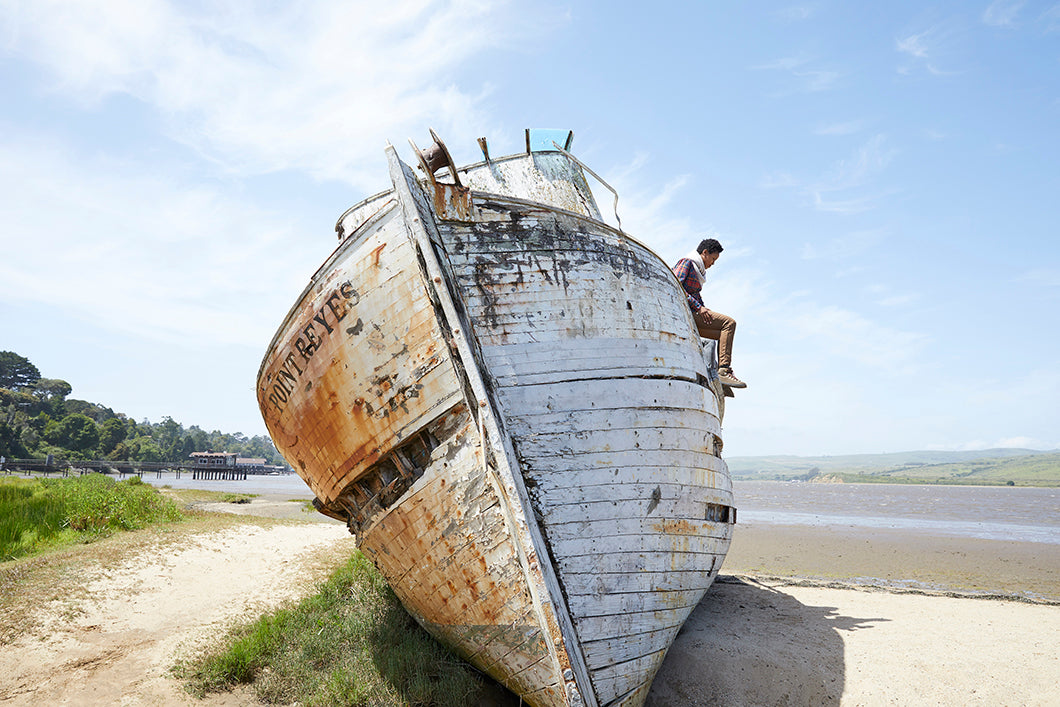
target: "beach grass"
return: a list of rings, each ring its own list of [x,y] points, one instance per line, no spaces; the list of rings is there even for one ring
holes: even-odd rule
[[[481,684],[476,672],[441,646],[414,622],[372,564],[358,552],[330,575],[317,592],[295,606],[271,612],[246,625],[233,629],[216,647],[195,660],[182,662],[173,669],[191,693],[201,698],[208,693],[227,690],[239,684],[249,684],[259,699],[266,703],[351,706],[402,705],[457,707],[475,703]]]
[[[138,529],[154,523],[182,520],[183,515],[177,505],[137,477],[119,482],[105,475],[95,473],[84,476],[52,479],[44,478],[29,479],[11,478],[0,479],[0,561],[6,561],[40,552],[45,549],[92,541],[116,531]]]

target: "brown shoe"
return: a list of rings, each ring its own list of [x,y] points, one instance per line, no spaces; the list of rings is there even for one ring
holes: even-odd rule
[[[748,385],[736,377],[730,367],[719,368],[719,378],[721,383],[732,388],[746,388]]]

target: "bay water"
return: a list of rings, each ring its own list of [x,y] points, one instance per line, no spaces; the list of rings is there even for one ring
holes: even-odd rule
[[[1060,544],[1060,488],[1048,488],[873,484],[823,484],[819,483],[736,480],[733,485],[739,523],[880,528],[915,530],[934,534],[1027,542]],[[174,488],[199,488],[226,492],[282,495],[290,499],[309,500],[314,495],[298,475],[249,476],[245,481],[192,480],[190,473],[183,473],[178,480],[173,473],[144,473],[143,480],[154,485],[168,485]]]

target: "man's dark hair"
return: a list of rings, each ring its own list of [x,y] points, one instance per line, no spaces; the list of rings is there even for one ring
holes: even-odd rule
[[[696,250],[699,254],[706,250],[710,254],[723,252],[723,247],[718,240],[711,238],[701,240]]]

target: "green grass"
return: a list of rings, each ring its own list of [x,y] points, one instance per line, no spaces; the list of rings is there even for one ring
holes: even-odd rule
[[[257,497],[258,494],[250,494],[226,492],[221,496],[220,501],[228,503],[239,504],[247,504],[251,502],[253,498]]]
[[[174,669],[192,694],[201,697],[210,692],[224,691],[238,684],[250,684],[260,700],[268,703],[312,705],[459,707],[474,703],[482,684],[472,669],[449,653],[414,622],[370,562],[358,552],[321,584],[319,592],[292,608],[278,610],[232,631],[220,646],[195,661],[182,663]]]
[[[85,476],[53,479],[43,478],[29,480],[14,478],[0,479],[0,562],[37,553],[44,549],[93,540],[119,530],[139,529],[153,523],[179,520],[183,517],[179,508],[137,477],[121,482],[101,474],[90,474]]]
[[[911,452],[880,455],[853,455],[833,457],[737,457],[729,460],[730,469],[735,479],[764,480],[810,479],[819,475],[835,475],[847,482],[871,483],[937,484],[1060,487],[1060,452],[1038,452],[999,449],[980,452]]]

